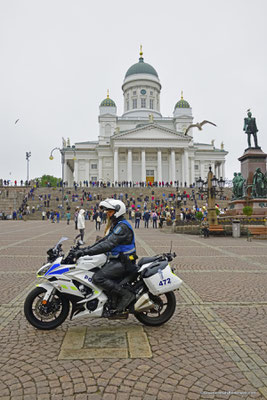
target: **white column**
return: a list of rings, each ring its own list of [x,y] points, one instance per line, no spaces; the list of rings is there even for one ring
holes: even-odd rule
[[[144,182],[146,181],[146,159],[145,154],[146,156],[145,150],[142,150],[141,155],[141,181]]]
[[[180,186],[184,187],[182,186],[184,186],[185,177],[184,162],[184,153],[182,153],[181,156],[181,177]]]
[[[223,161],[222,164],[222,178],[225,179],[225,161]]]
[[[219,180],[222,176],[222,163],[220,163],[218,167],[218,178]]]
[[[98,162],[98,180],[101,182],[103,179],[103,158],[101,157],[99,157]]]
[[[74,180],[78,185],[79,183],[78,168],[78,160],[75,160],[74,163]]]
[[[89,183],[90,180],[89,175],[89,160],[85,160],[85,181],[86,179]]]
[[[195,158],[191,157],[191,173],[190,184],[193,184],[195,181],[195,166],[194,159]]]
[[[65,158],[64,169],[64,182],[66,183],[66,187],[70,186],[69,185],[69,168],[67,164],[67,160]]]
[[[168,181],[169,183],[172,179],[172,175],[171,160],[171,153],[169,153],[168,156]]]
[[[158,175],[157,180],[158,182],[162,182],[162,155],[161,150],[158,150],[157,154],[158,166]]]
[[[127,178],[128,182],[131,182],[132,180],[132,149],[128,149],[128,156],[127,173]]]
[[[117,183],[118,181],[118,148],[115,148],[114,151],[114,185],[116,181]]]
[[[173,182],[173,186],[176,179],[176,175],[175,160],[175,150],[172,149],[171,152],[171,181]]]
[[[204,161],[201,161],[200,164],[200,176],[202,180],[205,180],[206,179],[204,169],[205,171],[205,166]]]
[[[188,152],[186,149],[184,152],[184,179],[187,185],[188,188],[189,185],[189,165]]]

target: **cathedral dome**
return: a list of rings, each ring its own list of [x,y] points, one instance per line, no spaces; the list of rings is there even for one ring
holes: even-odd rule
[[[185,100],[183,98],[183,93],[182,91],[181,98],[177,103],[176,102],[175,109],[178,108],[190,108],[190,104]]]
[[[125,77],[126,78],[131,75],[140,74],[148,74],[156,76],[158,79],[158,75],[156,70],[149,64],[144,62],[143,53],[141,47],[139,62],[131,66],[127,71]]]
[[[109,92],[108,90],[107,97],[107,98],[102,101],[100,105],[100,107],[116,107],[116,106],[115,102],[111,99],[109,97]]]

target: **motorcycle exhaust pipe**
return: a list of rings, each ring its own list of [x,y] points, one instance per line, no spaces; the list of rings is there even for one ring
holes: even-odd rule
[[[151,301],[147,293],[145,293],[140,297],[134,305],[134,309],[137,313],[138,312],[148,311],[155,308],[155,304]]]

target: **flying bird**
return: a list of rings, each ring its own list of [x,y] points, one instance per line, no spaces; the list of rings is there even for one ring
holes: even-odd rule
[[[19,120],[18,118],[15,122],[16,125]]]
[[[188,126],[185,132],[185,135],[187,135],[187,134],[190,129],[190,128],[195,127],[196,127],[200,130],[202,130],[202,127],[203,125],[208,123],[213,125],[216,126],[218,126],[212,122],[205,120],[200,123],[192,124]]]

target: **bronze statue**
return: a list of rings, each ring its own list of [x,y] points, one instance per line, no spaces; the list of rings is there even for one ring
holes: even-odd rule
[[[251,113],[250,109],[248,109],[247,114],[247,118],[244,118],[244,127],[243,129],[247,135],[248,143],[248,147],[251,148],[251,135],[253,135],[254,139],[255,148],[259,148],[257,140],[257,134],[258,130],[256,124],[256,118],[252,117],[252,113]]]
[[[262,173],[260,168],[257,168],[255,172],[253,177],[252,192],[252,196],[256,198],[263,197],[264,197],[266,189],[265,186],[265,175]]]
[[[246,181],[244,177],[243,177],[241,173],[236,173],[235,171],[233,181],[232,180],[233,185],[233,195],[234,199],[236,199],[244,197],[244,186]]]

